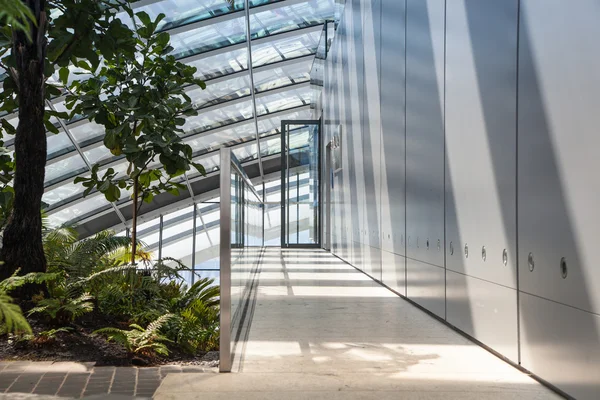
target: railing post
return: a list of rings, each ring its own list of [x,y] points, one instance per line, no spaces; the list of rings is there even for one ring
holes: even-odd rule
[[[227,148],[222,148],[220,154],[220,359],[219,368],[220,372],[230,372],[232,367],[231,342],[231,181],[231,150]]]

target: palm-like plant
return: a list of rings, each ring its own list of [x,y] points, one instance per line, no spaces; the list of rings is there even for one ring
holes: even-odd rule
[[[165,314],[149,324],[146,329],[136,324],[130,324],[130,330],[124,330],[116,328],[105,328],[95,331],[94,334],[103,335],[107,336],[109,341],[114,341],[123,345],[130,354],[137,354],[147,356],[152,356],[156,354],[167,356],[169,352],[165,343],[171,341],[160,332],[165,324],[175,316],[172,314]]]
[[[214,279],[210,278],[202,278],[194,283],[191,287],[188,288],[184,285],[181,286],[180,291],[181,293],[179,297],[173,299],[173,305],[176,310],[183,310],[189,308],[193,302],[201,301],[205,306],[210,307],[218,306],[219,302],[220,290],[219,286],[214,285]]]
[[[204,278],[196,282],[189,289],[184,285],[179,285],[180,295],[171,299],[171,309],[178,314],[173,320],[169,332],[171,338],[185,350],[190,353],[195,353],[199,350],[207,351],[217,349],[219,340],[219,297],[220,291],[219,287],[214,285],[214,279]]]

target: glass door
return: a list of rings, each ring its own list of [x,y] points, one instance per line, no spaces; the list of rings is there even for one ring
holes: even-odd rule
[[[320,121],[310,120],[282,120],[281,196],[282,222],[281,247],[320,247],[320,204],[321,200],[320,185]]]

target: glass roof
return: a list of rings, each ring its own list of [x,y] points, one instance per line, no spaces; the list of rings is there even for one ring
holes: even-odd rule
[[[246,35],[246,13],[243,0],[235,0],[232,8],[226,0],[141,0],[135,11],[146,11],[153,19],[160,13],[167,14],[159,28],[170,33],[174,55],[182,61],[197,68],[197,76],[207,82],[206,90],[194,86],[186,89],[199,115],[187,118],[182,139],[193,148],[195,158],[210,172],[218,170],[219,162],[218,150],[224,146],[232,147],[240,160],[247,162],[261,162],[256,143],[257,134],[261,137],[261,157],[268,157],[280,152],[279,138],[281,119],[311,119],[310,105],[311,101],[310,74],[325,22],[334,19],[336,10],[335,0],[250,0],[250,47]],[[123,174],[127,168],[126,161],[121,157],[114,157],[103,145],[104,128],[88,121],[76,120],[70,121],[53,121],[60,129],[60,134],[48,136],[48,157],[43,201],[47,204],[50,223],[57,224],[78,221],[95,213],[114,212],[111,205],[98,192],[83,199],[83,186],[73,183],[75,176],[89,176],[89,165],[100,163],[102,172],[111,167]],[[53,101],[55,108],[60,111],[65,107],[60,98]],[[252,52],[252,71],[249,71],[248,46]],[[17,125],[17,116],[6,116],[13,125]],[[198,178],[198,174],[190,171],[189,178]],[[254,97],[252,92],[250,72],[254,81]],[[121,201],[127,201],[129,194],[123,193]],[[121,18],[127,23],[131,23],[125,13]]]

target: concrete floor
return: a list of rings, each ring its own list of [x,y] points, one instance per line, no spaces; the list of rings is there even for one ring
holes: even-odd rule
[[[552,399],[561,398],[534,380],[463,337],[356,270],[324,251],[269,249],[266,254],[261,268],[257,302],[247,343],[243,343],[237,371],[229,374],[205,373],[167,376],[156,393],[157,399],[332,399]]]

